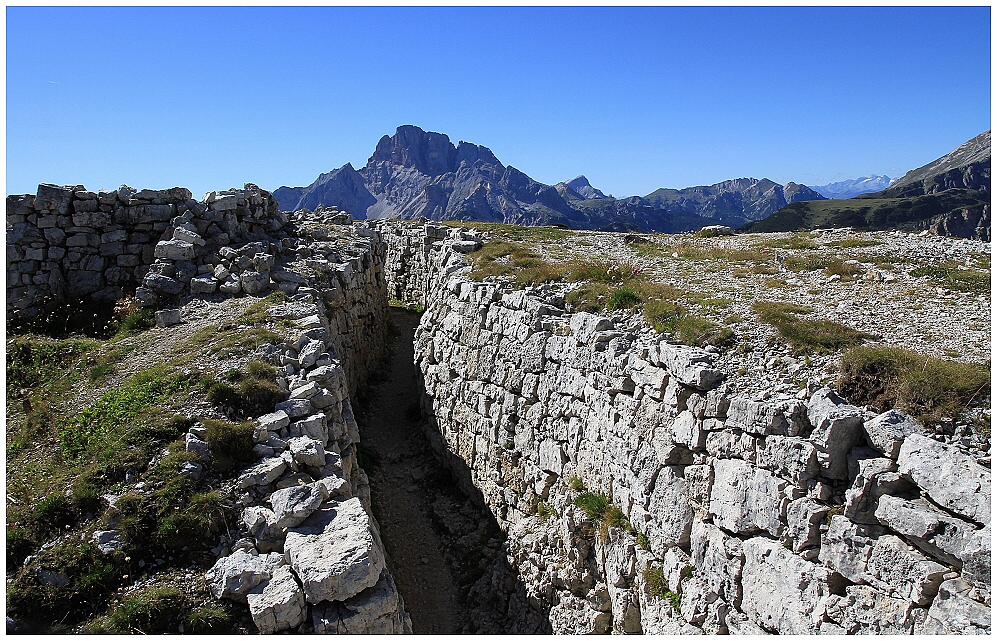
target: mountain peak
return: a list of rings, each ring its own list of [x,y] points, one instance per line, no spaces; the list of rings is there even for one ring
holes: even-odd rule
[[[367,167],[383,162],[391,165],[414,168],[425,174],[433,176],[453,171],[457,155],[457,151],[447,135],[435,132],[427,132],[414,125],[402,125],[397,128],[393,136],[383,136],[379,141],[373,154],[368,161]]]
[[[568,187],[576,193],[585,199],[603,199],[608,197],[603,192],[593,187],[584,175],[580,175],[575,178],[564,183]]]

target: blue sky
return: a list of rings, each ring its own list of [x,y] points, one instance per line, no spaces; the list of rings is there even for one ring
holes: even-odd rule
[[[596,187],[619,196],[648,193],[659,187],[683,187],[745,176],[816,185],[873,172],[894,176],[936,158],[990,127],[990,8],[874,8],[852,7],[798,8],[241,8],[7,7],[7,193],[33,192],[38,182],[81,183],[91,188],[188,186],[196,195],[253,181],[266,189],[311,183],[319,174],[349,162],[362,167],[380,137],[407,123],[490,147],[501,160],[548,184],[584,173]]]

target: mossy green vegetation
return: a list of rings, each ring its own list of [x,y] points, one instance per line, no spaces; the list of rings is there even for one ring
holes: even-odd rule
[[[791,345],[797,353],[814,352],[828,352],[859,344],[872,336],[837,322],[824,319],[808,320],[799,316],[811,313],[812,309],[792,303],[773,301],[757,301],[751,306],[762,322],[769,324],[776,328],[781,338]]]
[[[900,409],[913,415],[923,422],[933,422],[945,418],[956,418],[975,400],[989,396],[990,380],[990,363],[966,363],[930,357],[905,349],[890,347],[863,346],[853,348],[842,355],[840,376],[837,383],[838,390],[856,404],[867,404],[881,411],[893,408]]]
[[[159,585],[139,589],[129,593],[111,607],[106,615],[101,616],[85,625],[85,632],[92,634],[163,634],[180,632],[198,634],[219,633],[228,631],[233,624],[234,616],[230,607],[223,603],[202,604],[181,590],[171,585]]]
[[[214,470],[223,473],[239,468],[255,460],[253,436],[253,421],[247,421],[236,423],[230,421],[210,419],[203,419],[202,423],[206,429],[205,440],[208,444],[212,452],[212,459],[211,464]]]

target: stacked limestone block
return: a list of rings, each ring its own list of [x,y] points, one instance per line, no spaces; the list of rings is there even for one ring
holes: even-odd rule
[[[276,405],[273,412],[257,418],[254,439],[258,462],[239,475],[228,489],[241,507],[241,537],[207,574],[213,596],[247,603],[253,620],[263,634],[292,629],[320,632],[411,633],[411,623],[386,564],[377,524],[370,514],[370,482],[357,462],[356,449],[360,437],[350,401],[347,374],[335,348],[335,323],[330,321],[316,289],[307,286],[289,301],[268,310],[273,317],[291,320],[303,329],[296,341],[277,350],[271,358],[283,368],[276,383],[288,392],[288,399]],[[371,297],[364,280],[356,276],[344,288],[351,296],[360,291]],[[206,444],[197,440],[196,428],[187,438],[190,451],[204,452]]]
[[[7,311],[10,318],[35,316],[45,303],[70,299],[115,300],[133,292],[139,284],[141,299],[149,303],[170,299],[190,290],[192,279],[199,279],[200,292],[206,291],[214,270],[207,271],[208,258],[216,255],[220,248],[260,239],[282,236],[287,219],[269,193],[249,183],[242,189],[208,193],[201,202],[194,200],[188,189],[140,190],[125,186],[113,191],[90,192],[82,186],[60,186],[41,184],[36,193],[7,197]],[[253,265],[258,275],[262,273],[260,265]],[[257,286],[250,282],[247,291]]]
[[[877,416],[852,406],[824,387],[757,400],[727,395],[711,353],[662,340],[652,332],[618,332],[610,319],[584,313],[566,314],[553,297],[467,280],[459,230],[442,241],[404,226],[396,234],[382,227],[388,246],[389,291],[424,291],[427,308],[416,335],[416,360],[423,377],[434,445],[466,475],[509,534],[509,555],[534,602],[549,613],[554,632],[885,633],[990,631],[990,471],[971,457],[930,437],[910,418],[896,411]],[[625,513],[635,532],[613,528],[601,535],[571,502],[578,493],[567,485],[577,475],[589,490],[604,493]],[[661,571],[679,606],[651,594],[644,577],[646,568]],[[419,267],[427,282],[418,284],[407,271],[400,282],[389,282],[402,262]],[[554,510],[554,516],[535,515],[541,501]],[[636,531],[645,534],[649,550],[636,545]]]

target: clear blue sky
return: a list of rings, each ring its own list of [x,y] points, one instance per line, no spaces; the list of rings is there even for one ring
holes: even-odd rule
[[[990,127],[990,8],[330,8],[7,8],[7,193],[34,192],[37,182],[81,183],[91,188],[188,186],[196,195],[253,181],[266,189],[311,183],[319,174],[349,162],[362,167],[381,136],[406,123],[490,147],[500,159],[549,184],[585,173],[596,187],[619,196],[645,194],[659,187],[683,187],[745,176],[816,185],[873,172],[893,176],[932,160]]]

